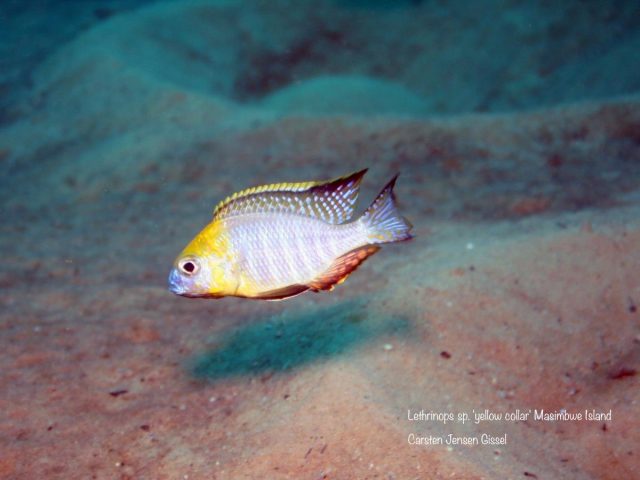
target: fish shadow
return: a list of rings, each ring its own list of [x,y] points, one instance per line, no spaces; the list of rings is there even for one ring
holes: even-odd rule
[[[276,315],[262,322],[249,325],[222,338],[217,348],[197,356],[190,361],[187,368],[194,377],[203,380],[212,380],[245,375],[258,375],[288,371],[310,363],[324,360],[341,355],[381,336],[398,335],[405,334],[409,329],[409,322],[405,319],[396,317],[386,318],[382,315],[368,310],[364,302],[348,301],[328,307],[315,308]]]

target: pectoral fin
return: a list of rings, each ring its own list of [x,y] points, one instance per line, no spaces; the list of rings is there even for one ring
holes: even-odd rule
[[[259,293],[258,295],[250,297],[256,299],[270,300],[274,301],[277,300],[281,300],[295,296],[305,292],[310,289],[307,285],[294,284],[289,286]]]

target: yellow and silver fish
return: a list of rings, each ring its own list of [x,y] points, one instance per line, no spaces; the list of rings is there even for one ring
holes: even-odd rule
[[[361,217],[351,220],[365,170],[327,182],[280,183],[251,188],[230,196],[216,207],[212,220],[184,249],[177,258],[169,276],[169,288],[174,293],[189,297],[217,298],[227,296],[272,300],[288,298],[306,291],[331,290],[337,284],[341,283],[367,258],[379,250],[378,244],[401,241],[410,239],[411,224],[398,213],[395,204],[393,190],[397,175],[387,184]]]

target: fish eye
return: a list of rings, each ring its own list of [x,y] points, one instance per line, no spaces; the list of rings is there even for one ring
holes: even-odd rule
[[[178,265],[178,267],[183,274],[190,276],[196,274],[199,268],[197,262],[192,258],[187,258],[181,260]]]

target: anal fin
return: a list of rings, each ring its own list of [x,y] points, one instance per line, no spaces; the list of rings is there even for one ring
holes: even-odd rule
[[[376,253],[381,248],[374,245],[366,245],[352,250],[336,259],[329,268],[318,277],[309,283],[309,288],[314,291],[327,290],[332,290],[338,284],[344,282],[349,275],[358,268],[359,265],[370,256]]]

